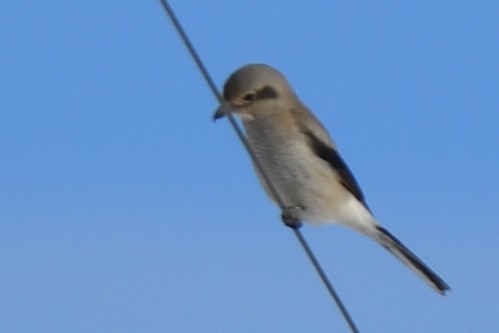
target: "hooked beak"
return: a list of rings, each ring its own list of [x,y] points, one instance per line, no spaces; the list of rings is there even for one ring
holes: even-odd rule
[[[227,103],[222,105],[221,105],[218,107],[213,115],[213,121],[215,121],[226,116],[227,114],[227,112],[232,112],[232,114],[236,113],[237,111],[238,110],[232,107],[228,104]]]
[[[219,119],[224,117],[226,114],[225,107],[221,105],[221,106],[218,107],[213,115],[213,121],[215,121]]]

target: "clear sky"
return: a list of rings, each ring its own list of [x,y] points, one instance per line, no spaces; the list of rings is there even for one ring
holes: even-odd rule
[[[210,118],[217,104],[157,1],[47,1],[0,1],[0,332],[349,332],[290,230],[282,226],[278,211],[261,191],[248,157],[226,121],[213,123]],[[452,285],[452,291],[443,298],[374,242],[342,227],[304,227],[304,233],[362,332],[497,332],[499,328],[499,1],[214,1],[171,1],[173,6],[219,87],[237,67],[254,62],[270,64],[284,73],[303,100],[325,124],[364,191],[368,203],[379,220]]]

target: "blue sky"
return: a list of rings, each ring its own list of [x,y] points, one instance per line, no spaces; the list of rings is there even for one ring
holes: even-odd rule
[[[267,200],[255,177],[247,155],[226,121],[213,123],[210,118],[217,105],[157,1],[60,2],[62,1],[4,1],[0,3],[0,189],[0,332],[348,332],[347,328],[291,232],[282,226],[277,209]],[[284,72],[299,95],[329,129],[379,220],[446,280],[454,289],[442,298],[374,242],[341,227],[305,227],[303,231],[362,332],[495,332],[499,327],[499,241],[499,29],[499,3],[495,1],[400,1],[298,2],[171,1],[218,86],[239,66],[254,62],[268,63]]]

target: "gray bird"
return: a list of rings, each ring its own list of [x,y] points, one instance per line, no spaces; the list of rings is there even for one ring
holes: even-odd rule
[[[277,193],[286,205],[288,213],[284,212],[283,220],[292,227],[298,227],[295,223],[296,219],[315,224],[338,223],[354,229],[376,241],[413,270],[438,292],[443,294],[450,289],[449,285],[394,236],[377,222],[366,203],[363,193],[351,172],[339,154],[335,144],[323,126],[306,106],[299,99],[283,75],[272,67],[261,64],[250,64],[241,68],[231,75],[224,86],[223,97],[235,115],[241,118],[251,148]],[[278,201],[256,167],[260,181],[267,193],[274,202]],[[214,115],[214,120],[225,116],[225,109],[221,106]]]

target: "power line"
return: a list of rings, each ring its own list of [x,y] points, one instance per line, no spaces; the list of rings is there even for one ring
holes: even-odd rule
[[[295,216],[293,212],[293,207],[287,206],[279,193],[273,185],[257,157],[250,146],[243,132],[240,128],[234,117],[230,108],[227,104],[218,90],[208,71],[187,35],[167,0],[159,0],[184,44],[187,48],[190,54],[219,103],[224,110],[230,123],[237,135],[239,139],[247,151],[256,167],[273,196],[276,200],[281,209],[284,223],[291,227],[295,235],[306,253],[308,257],[340,311],[347,323],[353,333],[359,333],[359,332],[352,318],[334,288],[305,239],[299,228],[301,222]]]

